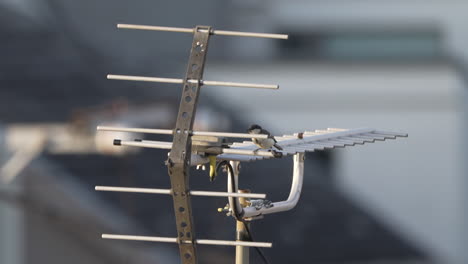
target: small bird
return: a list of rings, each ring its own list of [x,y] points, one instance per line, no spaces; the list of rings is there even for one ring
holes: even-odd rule
[[[250,128],[246,131],[250,134],[264,134],[268,135],[268,138],[264,139],[258,138],[252,138],[252,140],[256,145],[262,149],[269,149],[273,147],[274,147],[279,150],[283,150],[283,148],[278,145],[276,140],[268,131],[264,129],[260,126],[256,124],[254,124],[250,126]]]

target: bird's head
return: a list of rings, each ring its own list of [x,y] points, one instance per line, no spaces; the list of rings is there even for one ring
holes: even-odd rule
[[[261,131],[262,127],[256,124],[252,124],[254,125],[251,125],[247,131],[247,132],[251,134],[254,133],[259,133]]]

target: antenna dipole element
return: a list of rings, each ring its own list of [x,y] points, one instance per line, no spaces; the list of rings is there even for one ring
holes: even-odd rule
[[[201,85],[212,86],[221,86],[234,87],[247,88],[270,89],[279,89],[279,85],[271,84],[265,84],[243,83],[236,82],[214,81],[198,80],[191,79],[187,80],[172,78],[153,77],[124,75],[108,74],[106,79],[121,80],[133,81],[152,82],[159,82],[166,83],[183,84],[184,82],[193,83],[200,83]]]
[[[244,37],[270,38],[277,39],[288,39],[288,35],[284,34],[259,33],[245,32],[234,31],[216,30],[209,30],[202,28],[197,27],[195,28],[166,27],[160,26],[139,25],[129,24],[118,24],[116,28],[129,29],[147,30],[160,31],[164,31],[185,33],[189,33],[200,32],[209,33],[213,35],[237,36]]]

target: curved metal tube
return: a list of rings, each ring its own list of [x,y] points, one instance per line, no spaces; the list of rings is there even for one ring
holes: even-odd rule
[[[228,170],[227,188],[232,192],[238,193],[238,186],[239,166],[240,162],[238,161],[230,161],[230,165],[232,166],[234,174],[231,178],[231,172],[232,171]],[[242,207],[239,201],[240,200],[233,197],[229,197],[228,199],[230,208],[237,208],[237,213],[238,215],[242,215],[242,211],[243,211]],[[234,184],[231,179],[232,178],[234,178]]]
[[[304,161],[305,157],[304,153],[298,153],[293,156],[294,165],[293,172],[293,176],[291,188],[290,193],[287,200],[272,203],[273,206],[268,208],[264,207],[258,209],[254,207],[250,206],[243,209],[244,213],[243,217],[253,217],[262,215],[267,214],[276,213],[290,210],[295,207],[300,198],[302,187],[303,181],[304,165]],[[239,201],[231,197],[230,200],[234,200]],[[237,185],[235,190],[237,192]]]

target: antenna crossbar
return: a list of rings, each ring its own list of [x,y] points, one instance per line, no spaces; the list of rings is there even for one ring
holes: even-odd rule
[[[159,134],[172,135],[174,131],[169,129],[158,129],[136,128],[115,127],[107,126],[98,126],[97,129],[99,131],[106,131],[127,132],[142,133],[155,134]],[[199,131],[193,131],[189,134],[196,136],[211,136],[218,137],[241,138],[253,138],[264,139],[268,138],[268,135],[262,134],[235,133],[227,132],[221,132]]]
[[[245,32],[234,31],[216,30],[211,29],[210,31],[203,29],[198,29],[198,32],[208,32],[212,35],[236,36],[243,37],[271,38],[274,39],[288,39],[288,35],[284,34],[261,33]],[[117,24],[117,28],[124,29],[150,30],[155,31],[180,32],[178,33],[193,33],[197,31],[197,28],[186,28],[174,27],[154,26],[146,25],[124,24]]]
[[[215,81],[211,81],[192,79],[188,79],[185,81],[184,79],[153,77],[142,76],[122,75],[108,74],[106,79],[119,80],[135,81],[152,82],[171,83],[178,84],[182,84],[186,82],[192,84],[197,84],[209,86],[219,86],[232,87],[247,88],[270,89],[279,89],[279,85],[269,84],[263,84],[245,83],[233,82]]]
[[[272,243],[264,242],[234,241],[220,240],[198,239],[192,241],[190,240],[179,240],[178,238],[170,237],[164,237],[142,236],[124,235],[106,234],[102,234],[102,238],[105,239],[129,240],[136,241],[161,242],[170,243],[191,244],[194,242],[195,244],[208,245],[231,246],[235,246],[258,247],[263,247],[268,248],[272,247]]]
[[[165,189],[143,188],[123,187],[105,186],[95,186],[95,190],[98,191],[123,192],[134,193],[161,194],[172,195],[174,192],[170,189]],[[249,198],[262,199],[266,198],[266,194],[250,193],[237,193],[225,192],[203,191],[191,190],[187,192],[193,196],[197,196],[220,197],[238,197]]]
[[[235,149],[220,147],[208,147],[197,152],[202,152],[210,154],[214,154],[218,155],[223,154],[232,154],[253,156],[276,157],[281,156],[281,153],[273,150],[265,150],[243,149]],[[114,141],[114,145],[119,146],[128,146],[149,148],[164,149],[172,149],[173,144],[170,142],[158,141],[144,140],[132,141],[128,141],[116,139]],[[331,148],[331,145],[325,145]]]

